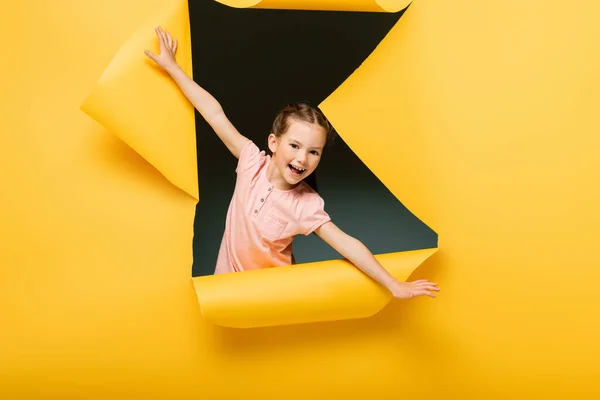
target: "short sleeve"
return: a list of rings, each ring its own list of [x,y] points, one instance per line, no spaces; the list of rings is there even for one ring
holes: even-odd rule
[[[308,236],[325,223],[330,221],[331,219],[327,212],[324,209],[324,200],[316,193],[312,193],[303,206],[302,217],[300,223],[300,232],[305,235]]]
[[[262,156],[264,159],[264,152],[261,152],[259,148],[255,144],[252,140],[248,140],[248,141],[244,146],[241,151],[236,168],[236,173],[244,172],[250,169],[256,165],[260,160]]]

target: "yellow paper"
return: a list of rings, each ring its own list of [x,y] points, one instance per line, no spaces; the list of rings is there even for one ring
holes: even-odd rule
[[[412,2],[409,0],[217,0],[218,2],[232,7],[243,8],[277,9],[300,10],[346,11],[365,12],[397,12],[407,7]]]
[[[0,167],[3,179],[0,218],[0,399],[336,399],[504,399],[514,397],[537,399],[600,399],[600,325],[596,317],[600,296],[594,285],[600,280],[600,254],[594,250],[600,233],[600,144],[598,110],[600,102],[599,2],[551,3],[540,0],[519,1],[517,7],[491,0],[415,1],[362,67],[321,105],[347,143],[408,208],[439,234],[439,249],[409,277],[433,279],[443,288],[438,298],[391,302],[371,318],[248,329],[219,328],[203,317],[191,276],[191,245],[196,201],[165,179],[139,155],[78,108],[82,100],[95,90],[99,78],[120,48],[152,16],[162,23],[170,17],[155,18],[160,7],[181,4],[154,0],[105,0],[98,2],[32,0],[4,4],[0,19],[10,38],[7,42],[10,62],[1,63]],[[161,81],[152,75],[139,95],[150,107]],[[175,125],[172,134],[188,134]]]
[[[390,292],[377,284],[346,261],[337,260],[238,273],[232,273],[194,278],[194,283],[203,317],[210,322],[220,326],[236,328],[247,328],[343,320],[369,317],[380,311],[389,301],[391,297]],[[425,260],[434,253],[436,249],[414,251],[382,255],[376,258],[396,278],[403,281]]]
[[[192,77],[191,41],[187,3],[179,1],[166,6],[142,24],[120,48],[103,73],[94,89],[81,106],[82,110],[114,133],[160,171],[167,179],[196,199],[198,195],[194,108],[168,76],[143,53],[147,48],[157,55],[160,49],[154,28],[160,25],[178,39],[177,62],[188,75]]]

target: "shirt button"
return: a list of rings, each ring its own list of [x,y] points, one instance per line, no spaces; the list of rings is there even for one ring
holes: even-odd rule
[[[254,213],[257,213],[258,211],[259,210],[254,210]]]
[[[272,188],[268,188],[268,191],[271,191]]]
[[[260,198],[262,199],[259,201],[264,202],[264,198]]]

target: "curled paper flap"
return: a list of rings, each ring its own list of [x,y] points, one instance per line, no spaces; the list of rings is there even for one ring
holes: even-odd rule
[[[365,275],[358,269],[345,260],[327,261],[267,269],[200,277],[193,278],[196,292],[203,316],[212,323],[223,327],[240,328],[248,328],[364,318],[376,314],[392,299],[389,291]],[[406,280],[418,266],[438,250],[426,249],[413,251],[378,255],[377,259],[393,276],[402,281]]]
[[[169,76],[143,53],[147,48],[155,54],[159,54],[159,46],[155,31],[155,27],[160,25],[178,39],[177,62],[188,75],[192,77],[192,63],[190,31],[187,1],[176,1],[159,11],[143,26],[139,27],[121,47],[101,76],[96,86],[81,106],[82,110],[120,138],[156,168],[172,183],[198,200],[196,146],[194,109]]]
[[[284,9],[293,10],[312,10],[335,11],[383,12],[399,12],[408,6],[413,1],[407,0],[215,0],[225,5],[238,8]]]

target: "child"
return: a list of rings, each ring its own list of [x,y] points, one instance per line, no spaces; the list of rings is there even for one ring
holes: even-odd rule
[[[387,288],[394,297],[405,299],[423,295],[435,297],[434,291],[440,291],[436,284],[423,279],[412,282],[399,282],[384,269],[361,242],[340,230],[330,219],[324,208],[323,199],[303,181],[318,167],[331,127],[319,110],[305,104],[288,105],[277,117],[268,140],[269,155],[261,152],[253,142],[239,133],[226,116],[217,100],[192,80],[177,64],[174,56],[177,49],[177,41],[159,27],[155,29],[161,46],[158,56],[146,50],[145,54],[170,75],[188,99],[211,126],[228,149],[238,159],[236,185],[226,218],[226,226],[220,249],[215,274],[288,265],[293,263],[291,245],[294,235],[315,233],[366,274]]]

